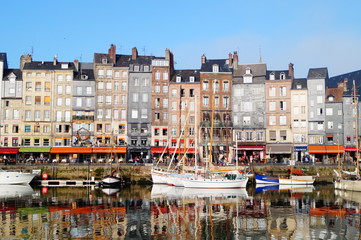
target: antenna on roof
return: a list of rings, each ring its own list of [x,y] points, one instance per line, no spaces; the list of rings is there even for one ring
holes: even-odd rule
[[[31,47],[31,56],[33,56],[34,51],[34,47],[32,45]]]
[[[145,57],[146,47],[146,46],[143,46],[142,51],[143,49],[143,54]]]
[[[259,64],[262,64],[263,63],[262,60],[261,45],[260,44],[259,49]]]

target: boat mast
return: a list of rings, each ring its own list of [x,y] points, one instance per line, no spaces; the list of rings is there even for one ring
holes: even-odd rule
[[[197,105],[198,101],[197,100],[198,96],[196,94],[195,99],[195,105],[194,103],[195,109],[194,111],[195,115],[195,122],[194,128],[195,130],[194,135],[195,137],[194,142],[195,152],[194,150],[195,156],[195,161],[194,166],[195,164],[195,170],[197,170],[198,162],[198,131],[198,118]]]
[[[213,93],[211,99],[211,121],[210,138],[210,144],[208,160],[209,164],[212,164],[213,160],[213,137],[214,119],[214,100],[215,90],[214,81],[213,84]]]
[[[354,105],[354,109],[355,125],[356,136],[355,140],[356,150],[356,178],[358,179],[360,178],[359,167],[359,141],[358,139],[359,135],[358,130],[359,126],[358,119],[358,100],[356,94],[356,90],[355,79],[353,82],[353,87],[354,89],[353,94],[354,102],[353,100]]]

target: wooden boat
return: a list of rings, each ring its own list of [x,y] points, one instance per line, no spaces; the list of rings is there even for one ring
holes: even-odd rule
[[[315,181],[314,177],[310,176],[300,176],[292,175],[288,178],[283,178],[267,176],[265,175],[255,174],[256,184],[277,184],[296,185],[312,185],[314,182]]]

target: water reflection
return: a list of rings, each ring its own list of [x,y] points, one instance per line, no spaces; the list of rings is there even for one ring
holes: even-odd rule
[[[7,239],[73,239],[77,238],[96,239],[358,239],[360,234],[360,215],[361,193],[355,193],[335,191],[332,185],[316,187],[302,186],[258,186],[254,188],[242,189],[207,190],[178,188],[159,185],[152,186],[133,186],[128,188],[114,189],[76,188],[52,188],[44,189],[27,186],[23,187],[13,186],[13,191],[8,191],[9,187],[0,188],[0,209],[2,218],[0,224],[0,237]]]

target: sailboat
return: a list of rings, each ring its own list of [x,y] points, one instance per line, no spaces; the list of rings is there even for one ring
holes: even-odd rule
[[[339,168],[336,172],[337,178],[335,182],[334,183],[335,189],[341,190],[354,191],[360,192],[361,190],[361,184],[359,168],[359,139],[358,141],[359,133],[358,131],[359,127],[359,122],[358,118],[359,114],[358,111],[358,99],[356,95],[356,92],[355,81],[353,81],[353,98],[354,110],[355,132],[356,136],[355,139],[356,151],[355,155],[356,159],[356,167],[355,172],[351,175],[355,175],[356,176],[351,179],[342,179],[340,163],[340,159],[338,159]]]
[[[119,168],[112,169],[113,156],[113,146],[110,154],[110,158],[109,162],[110,166],[110,175],[106,176],[102,179],[100,183],[103,186],[107,186],[105,187],[111,186],[120,185],[120,184],[122,180],[120,177],[114,175],[117,170],[118,172]]]
[[[206,164],[206,169],[204,174],[202,175],[195,174],[194,177],[185,179],[183,180],[183,184],[185,188],[197,188],[208,189],[241,188],[245,188],[249,179],[238,171],[237,170],[233,171],[226,171],[222,173],[212,173],[210,168],[214,168],[212,163],[213,155],[213,139],[214,117],[214,100],[215,88],[212,97],[212,114],[211,119],[210,138],[209,149],[210,147],[208,158]]]

